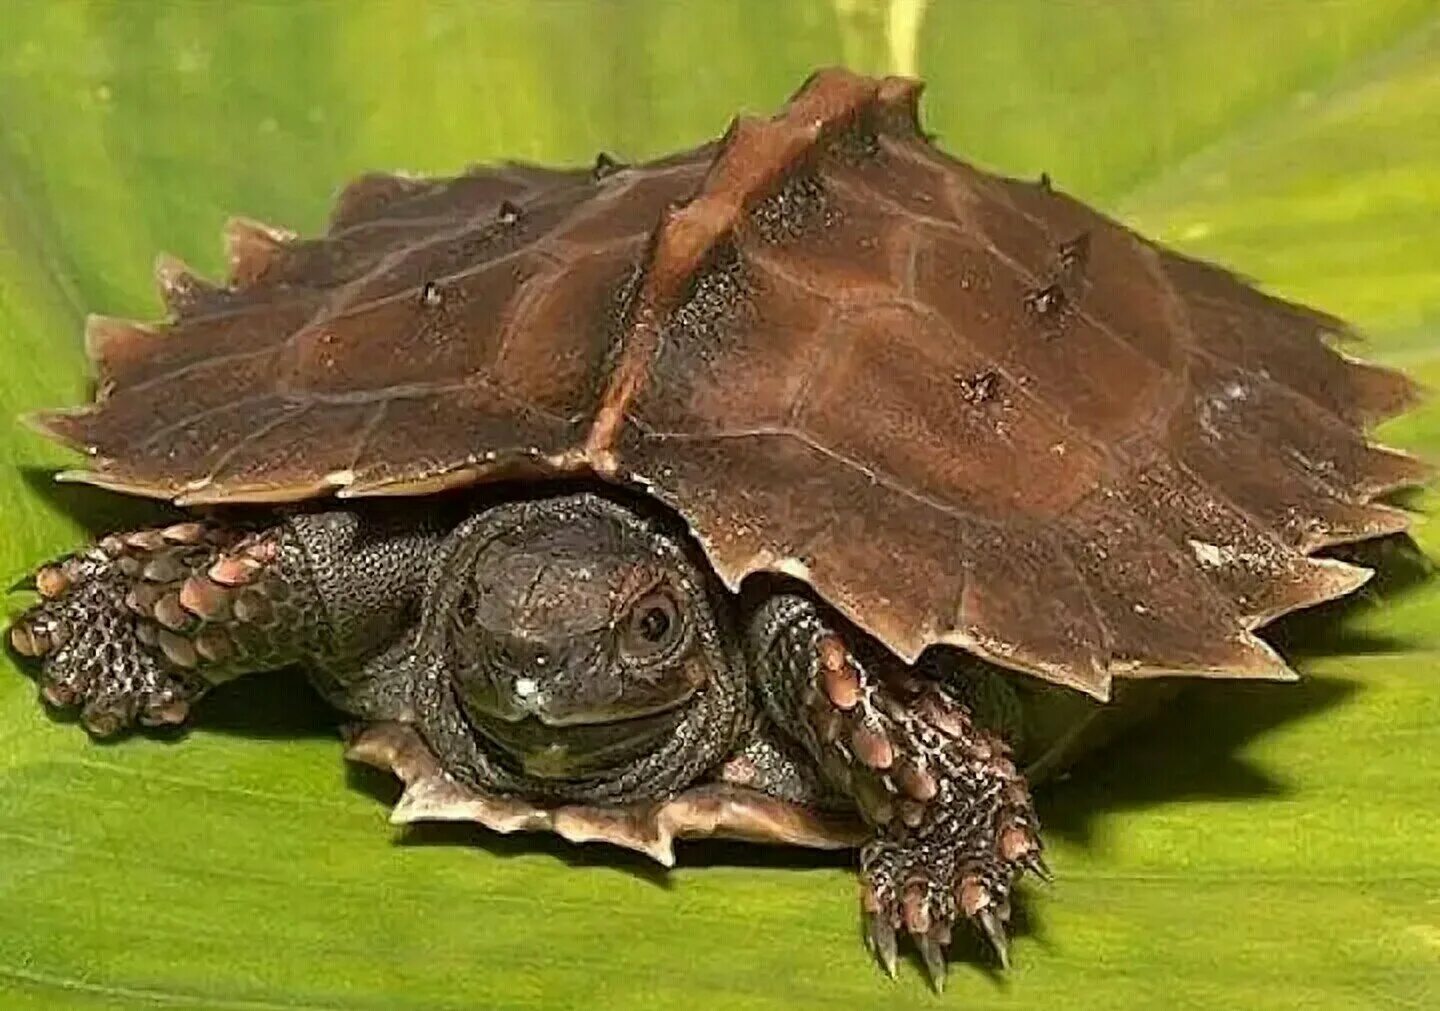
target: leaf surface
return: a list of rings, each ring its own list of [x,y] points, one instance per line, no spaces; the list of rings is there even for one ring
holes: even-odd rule
[[[1391,545],[1379,593],[1289,620],[1274,635],[1310,677],[1298,685],[1200,685],[1170,711],[1042,795],[1058,885],[1025,889],[1014,971],[999,979],[962,936],[947,996],[934,998],[911,963],[891,985],[859,945],[854,883],[846,859],[736,846],[687,846],[669,874],[608,850],[444,828],[397,834],[384,823],[390,784],[343,768],[331,717],[292,677],[264,676],[223,690],[190,736],[98,746],[41,713],[29,682],[0,660],[0,1003],[9,1008],[393,1009],[690,1007],[694,1009],[871,1008],[876,1006],[1059,1007],[1421,1008],[1440,1004],[1440,594],[1422,562]],[[0,418],[84,398],[79,332],[84,312],[154,316],[150,264],[162,248],[216,273],[220,224],[233,212],[315,231],[342,181],[368,168],[440,171],[506,157],[585,164],[602,148],[624,159],[651,156],[719,134],[736,110],[769,111],[818,64],[923,75],[927,123],[950,149],[998,171],[1051,178],[1149,233],[1356,322],[1370,337],[1364,351],[1440,387],[1440,10],[1430,0],[1270,0],[1266,4],[1005,2],[625,2],[121,4],[0,0]],[[80,541],[86,527],[135,523],[144,510],[105,495],[56,491],[45,478],[66,456],[8,422],[0,427],[0,577],[10,580]],[[1440,459],[1440,407],[1430,405],[1386,427],[1385,440]],[[1434,554],[1440,539],[1431,523],[1416,538]]]

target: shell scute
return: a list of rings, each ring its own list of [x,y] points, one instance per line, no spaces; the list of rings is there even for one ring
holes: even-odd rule
[[[95,341],[103,397],[90,409],[44,416],[42,427],[93,454],[93,483],[187,502],[280,501],[323,495],[417,494],[494,478],[576,472],[641,486],[683,516],[727,585],[766,569],[806,579],[838,610],[908,660],[936,642],[960,645],[996,662],[1105,698],[1114,678],[1169,674],[1285,678],[1290,671],[1251,631],[1279,614],[1353,590],[1365,571],[1307,556],[1321,546],[1403,529],[1406,515],[1373,499],[1427,473],[1415,459],[1369,444],[1360,426],[1409,406],[1417,391],[1404,376],[1350,359],[1330,345],[1349,332],[1334,317],[1266,295],[1229,273],[1164,249],[1050,186],[992,176],[935,149],[918,127],[918,83],[831,71],[816,73],[774,118],[739,117],[721,140],[647,164],[558,170],[508,164],[435,181],[373,174],[340,195],[327,236],[309,241],[245,221],[231,227],[231,286],[203,292],[178,265],[160,271],[172,322]]]
[[[232,285],[243,287],[255,284],[267,275],[285,256],[286,248],[297,236],[293,232],[243,217],[235,217],[226,222],[223,233]]]

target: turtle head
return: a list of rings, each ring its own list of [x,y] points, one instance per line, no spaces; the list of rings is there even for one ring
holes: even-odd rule
[[[442,651],[462,706],[476,732],[506,753],[530,775],[566,779],[628,764],[674,734],[690,703],[728,663],[706,577],[681,541],[622,506],[593,495],[583,494],[497,506],[456,530],[442,580],[445,599],[431,623],[432,647]]]

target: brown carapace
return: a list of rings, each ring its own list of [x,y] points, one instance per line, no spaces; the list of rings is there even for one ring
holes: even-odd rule
[[[591,171],[505,165],[441,181],[367,175],[344,190],[326,237],[310,240],[238,220],[229,227],[231,279],[213,287],[167,258],[156,271],[172,316],[155,327],[94,317],[86,333],[100,388],[94,406],[40,416],[40,427],[93,457],[77,480],[182,503],[277,502],[324,496],[411,495],[513,476],[588,475],[645,490],[682,515],[728,586],[761,569],[795,575],[905,659],[942,642],[1104,699],[1112,678],[1177,674],[1287,679],[1289,668],[1251,632],[1277,615],[1352,591],[1369,572],[1311,554],[1320,548],[1401,530],[1407,515],[1373,500],[1424,475],[1415,459],[1367,442],[1363,426],[1405,408],[1415,391],[1402,375],[1354,361],[1330,345],[1347,329],[1328,315],[1265,295],[1228,273],[1162,248],[1047,184],[992,176],[935,148],[917,125],[918,82],[829,70],[814,75],[775,118],[739,117],[719,141],[640,166],[600,159]]]

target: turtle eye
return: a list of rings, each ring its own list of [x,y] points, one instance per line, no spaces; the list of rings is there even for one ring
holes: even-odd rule
[[[621,638],[621,648],[628,656],[641,658],[652,656],[670,647],[681,634],[681,619],[678,606],[672,595],[665,591],[654,591],[644,596],[632,606],[624,623]]]

